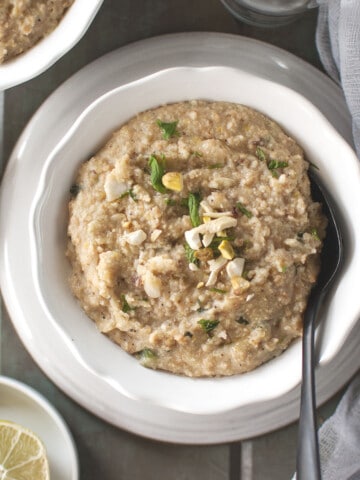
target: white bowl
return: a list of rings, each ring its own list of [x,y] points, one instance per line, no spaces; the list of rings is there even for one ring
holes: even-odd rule
[[[241,71],[226,67],[179,67],[159,72],[108,92],[86,108],[46,160],[31,209],[30,222],[32,272],[37,297],[42,306],[43,313],[53,325],[81,364],[126,396],[176,410],[197,414],[211,414],[223,412],[245,405],[278,397],[291,390],[301,381],[301,346],[299,341],[295,342],[279,357],[249,373],[225,378],[193,379],[143,368],[135,359],[98,332],[92,321],[88,319],[72,295],[68,285],[69,266],[64,255],[67,239],[66,231],[69,190],[80,164],[102,145],[113,131],[138,112],[166,103],[198,98],[242,103],[261,111],[276,120],[304,149],[310,161],[318,166],[320,177],[336,199],[344,223],[346,240],[346,258],[337,289],[332,291],[330,300],[323,311],[324,322],[321,334],[320,363],[326,363],[336,355],[359,317],[360,303],[352,287],[359,284],[360,268],[360,189],[360,166],[354,152],[317,109],[302,96],[287,88]]]
[[[39,436],[45,446],[49,463],[51,480],[79,480],[79,468],[76,447],[70,431],[63,419],[51,404],[40,394],[32,388],[25,384],[9,377],[0,376],[0,419],[15,422],[29,429]]]
[[[104,0],[75,0],[55,30],[45,37],[29,50],[0,65],[0,91],[15,86],[28,80],[38,75],[50,67],[74,46],[84,35],[102,4]]]

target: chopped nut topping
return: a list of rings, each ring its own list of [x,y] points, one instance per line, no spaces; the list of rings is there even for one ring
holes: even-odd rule
[[[181,173],[179,172],[168,172],[164,175],[163,175],[161,180],[163,185],[168,189],[174,191],[179,192],[183,190],[183,178]]]
[[[235,254],[233,248],[231,244],[228,240],[223,240],[220,244],[218,248],[221,253],[222,256],[226,259],[231,260],[234,258]]]
[[[198,250],[201,246],[201,241],[200,234],[204,235],[207,233],[211,234],[215,234],[220,231],[233,227],[237,226],[237,221],[235,218],[228,216],[224,216],[202,224],[192,229],[185,232],[185,237],[187,242],[193,250]]]

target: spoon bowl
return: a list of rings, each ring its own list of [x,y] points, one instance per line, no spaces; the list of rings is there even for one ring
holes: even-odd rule
[[[334,202],[331,197],[311,167],[309,173],[311,183],[313,199],[322,202],[323,212],[328,220],[327,232],[321,255],[321,269],[316,283],[310,293],[303,323],[302,360],[302,379],[297,458],[297,480],[321,480],[321,474],[317,433],[316,412],[314,334],[318,312],[341,267],[343,258],[343,240],[336,213]]]

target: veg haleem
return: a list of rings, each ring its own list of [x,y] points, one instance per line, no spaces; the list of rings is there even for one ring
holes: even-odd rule
[[[299,145],[273,121],[259,112],[245,106],[223,102],[189,101],[159,107],[139,114],[116,131],[100,151],[81,166],[75,183],[71,188],[67,254],[72,266],[71,287],[82,307],[100,330],[147,367],[195,377],[231,375],[249,371],[283,352],[302,331],[302,318],[309,292],[319,272],[319,255],[327,224],[319,204],[312,201],[307,170],[309,166]]]

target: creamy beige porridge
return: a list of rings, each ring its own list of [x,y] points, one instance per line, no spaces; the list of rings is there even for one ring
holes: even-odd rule
[[[71,288],[85,311],[101,331],[148,367],[191,376],[229,375],[249,371],[281,353],[302,332],[302,317],[311,285],[315,282],[319,267],[319,253],[325,233],[326,222],[319,205],[311,200],[307,170],[309,165],[300,147],[274,122],[260,113],[241,105],[221,102],[189,101],[160,107],[140,114],[116,131],[101,150],[81,166],[76,182],[71,189],[68,256],[72,265]]]
[[[71,4],[75,1],[73,0],[1,0],[0,5],[0,64],[28,50],[32,47],[40,40],[54,30]]]

